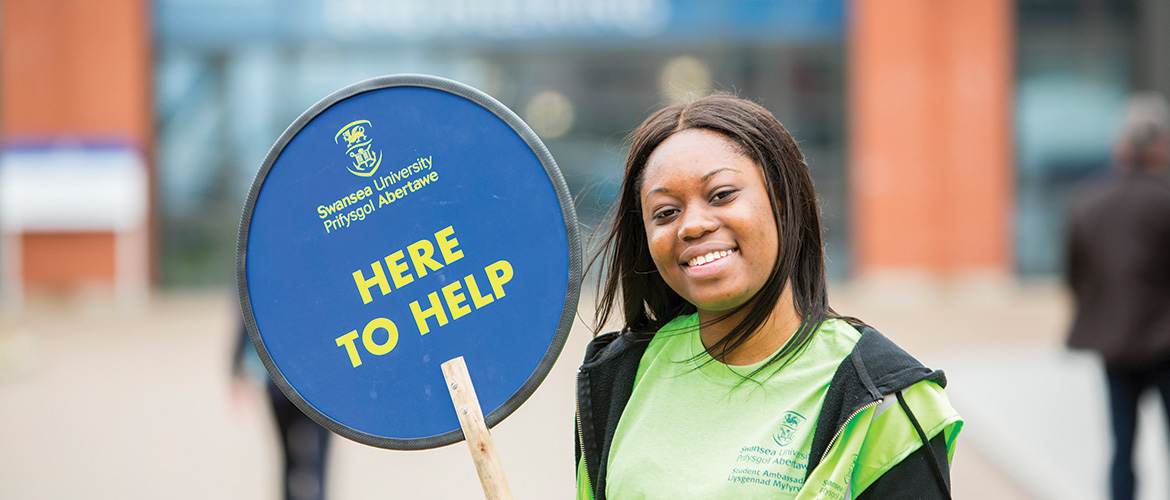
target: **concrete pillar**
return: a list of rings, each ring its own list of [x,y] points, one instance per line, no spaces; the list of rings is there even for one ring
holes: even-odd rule
[[[147,0],[3,0],[0,4],[0,145],[0,183],[0,201],[3,205],[4,264],[0,264],[7,296],[38,288],[70,290],[111,285],[120,294],[142,294],[153,268],[152,234],[150,218],[152,119],[150,4]],[[126,205],[125,196],[143,201]],[[97,185],[83,183],[81,179],[97,181]]]
[[[943,277],[989,276],[1006,277],[1013,273],[1012,246],[1013,163],[1011,143],[1013,6],[1009,0],[854,0],[851,4],[851,24],[848,36],[848,142],[854,265],[858,278],[892,275]]]

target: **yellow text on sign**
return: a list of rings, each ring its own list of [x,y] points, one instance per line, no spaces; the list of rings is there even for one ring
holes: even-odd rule
[[[374,261],[370,266],[371,277],[367,277],[362,268],[351,273],[364,304],[368,304],[374,300],[371,290],[376,287],[382,295],[387,295],[393,291],[389,282],[393,281],[393,289],[399,289],[413,282],[416,275],[421,278],[428,274],[428,270],[435,271],[464,257],[462,250],[457,249],[459,242],[454,236],[454,230],[452,225],[434,233],[435,244],[428,239],[422,239],[407,246],[406,250],[399,250],[390,254],[381,260]],[[436,260],[436,246],[443,260],[443,264]],[[384,269],[382,265],[384,259],[386,265]]]
[[[384,355],[392,351],[397,344],[398,338],[397,328],[393,321],[385,318],[376,318],[367,323],[361,336],[362,343],[368,352],[377,355]],[[354,367],[360,366],[362,362],[354,340],[358,338],[358,333],[355,329],[337,338],[336,342],[338,347],[345,347],[350,360]],[[378,343],[375,339],[373,334],[379,330],[384,330],[387,336],[384,342]]]
[[[476,310],[506,295],[502,286],[513,278],[512,264],[505,260],[501,260],[486,267],[485,270],[492,294],[483,295],[473,275],[466,276],[462,282],[456,281],[441,288],[443,300],[452,320],[456,320],[472,312],[471,306],[465,304],[469,297]],[[432,292],[426,297],[430,305],[424,309],[417,300],[409,305],[420,334],[424,335],[431,331],[428,322],[432,317],[439,327],[447,325],[448,319],[439,297],[439,292]],[[467,297],[462,292],[462,283],[467,284]]]
[[[409,306],[421,336],[430,332],[429,322],[433,320],[439,328],[505,296],[504,285],[513,278],[512,265],[504,259],[485,267],[488,288],[481,289],[474,275],[470,274],[427,295],[428,306],[424,308],[419,301],[411,302]],[[394,322],[386,318],[376,318],[367,323],[359,336],[358,330],[353,330],[335,339],[336,345],[344,348],[353,367],[358,367],[363,363],[357,341],[360,337],[362,346],[371,354],[382,356],[389,353],[397,346],[398,330]],[[386,331],[386,339],[382,341],[380,331]]]

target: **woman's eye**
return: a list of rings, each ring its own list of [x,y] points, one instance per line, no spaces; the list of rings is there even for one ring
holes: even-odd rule
[[[716,192],[712,197],[712,201],[719,201],[726,200],[733,196],[737,192],[733,189],[724,189]]]
[[[679,210],[671,208],[672,209],[664,209],[657,212],[653,215],[653,219],[657,221],[663,221],[676,214]]]

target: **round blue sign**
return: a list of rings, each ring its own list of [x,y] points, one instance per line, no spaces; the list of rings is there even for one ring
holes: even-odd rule
[[[299,408],[330,430],[361,443],[391,449],[425,449],[460,441],[463,435],[439,365],[463,355],[489,426],[494,426],[524,402],[544,379],[564,345],[578,303],[581,269],[577,222],[566,184],[544,144],[513,112],[482,92],[451,80],[419,75],[396,75],[365,80],[328,96],[300,116],[277,140],[256,176],[244,209],[238,240],[237,275],[241,305],[251,340],[274,381]]]

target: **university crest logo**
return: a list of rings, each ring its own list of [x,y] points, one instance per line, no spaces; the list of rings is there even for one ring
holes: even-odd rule
[[[347,169],[355,175],[362,177],[370,177],[376,172],[381,160],[381,151],[373,151],[372,141],[366,134],[367,128],[372,128],[371,122],[367,120],[359,120],[350,123],[341,128],[335,136],[335,143],[339,144],[344,141],[347,149],[346,153],[352,160],[351,164]]]
[[[797,412],[788,411],[783,415],[781,425],[779,432],[773,435],[774,441],[780,446],[785,446],[791,443],[800,424],[807,419]]]

